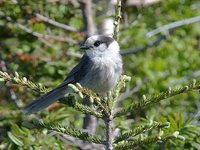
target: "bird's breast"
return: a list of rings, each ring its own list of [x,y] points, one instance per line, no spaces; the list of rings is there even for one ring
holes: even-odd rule
[[[122,68],[121,59],[116,61],[114,61],[111,59],[107,59],[103,58],[105,59],[97,59],[93,60],[93,64],[89,70],[89,71],[80,83],[81,84],[86,87],[97,93],[106,93],[112,89],[116,84],[121,74],[122,70]]]

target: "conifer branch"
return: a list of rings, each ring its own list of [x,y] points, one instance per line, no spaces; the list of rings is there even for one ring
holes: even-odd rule
[[[90,143],[102,144],[102,142],[100,138],[94,135],[92,135],[86,132],[84,132],[78,129],[67,126],[63,126],[53,123],[44,123],[38,120],[34,120],[33,123],[37,126],[43,127],[44,128],[48,128],[46,129],[50,130],[66,134],[85,141],[92,142]]]
[[[196,80],[193,80],[193,83],[185,86],[178,89],[172,89],[170,88],[166,91],[159,94],[155,96],[150,96],[152,97],[146,98],[145,94],[143,97],[143,100],[138,101],[140,102],[135,103],[128,107],[124,108],[120,110],[115,113],[114,117],[118,117],[126,114],[130,112],[136,111],[140,109],[150,105],[154,103],[156,103],[162,100],[164,100],[171,97],[178,95],[182,93],[185,93],[189,91],[195,90],[199,90],[200,88],[200,84],[196,84]]]
[[[5,82],[9,81],[15,84],[20,84],[18,85],[24,86],[30,88],[30,89],[40,93],[45,93],[49,91],[48,89],[41,84],[36,84],[29,80],[25,77],[20,77],[18,73],[16,71],[14,76],[9,75],[7,72],[4,72],[0,71],[0,81],[4,81]]]
[[[184,137],[179,135],[179,132],[178,131],[174,132],[174,133],[170,135],[156,136],[151,136],[147,138],[143,139],[136,139],[131,141],[127,141],[121,142],[119,143],[114,145],[115,149],[118,150],[123,150],[132,149],[138,146],[145,145],[156,142],[162,142],[166,141],[170,139],[179,139],[184,140]]]
[[[118,82],[113,91],[115,91],[111,94],[113,94],[112,97],[113,101],[117,100],[117,99],[120,95],[120,93],[121,89],[125,87],[126,86],[126,82],[129,82],[131,79],[131,77],[125,75],[121,75],[121,76]]]
[[[114,143],[117,143],[126,139],[126,140],[131,137],[133,137],[142,133],[151,131],[152,130],[156,128],[165,128],[170,126],[170,123],[169,122],[163,123],[153,122],[153,123],[149,125],[141,126],[138,127],[133,130],[128,131],[121,135],[115,138]]]
[[[87,114],[95,116],[99,118],[102,118],[103,116],[101,113],[93,109],[92,108],[85,105],[81,104],[75,100],[73,98],[75,97],[71,98],[69,96],[64,98],[63,98],[59,100],[60,102],[74,108],[79,111],[84,113]]]
[[[103,106],[103,104],[100,97],[95,93],[89,89],[82,86],[78,83],[75,84],[77,85],[70,84],[69,86],[77,93],[83,98],[83,95],[85,95],[89,97],[91,101],[95,104],[103,111],[107,114],[108,114],[108,110],[106,108],[104,104]]]

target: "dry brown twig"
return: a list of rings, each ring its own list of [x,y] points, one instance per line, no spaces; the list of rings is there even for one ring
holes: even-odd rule
[[[35,14],[37,18],[41,19],[41,20],[50,24],[59,28],[61,28],[67,31],[76,32],[78,32],[78,30],[74,27],[69,26],[58,22],[54,20],[40,14],[37,13]]]

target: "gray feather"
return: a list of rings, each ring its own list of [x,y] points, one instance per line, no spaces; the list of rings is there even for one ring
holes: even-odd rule
[[[32,102],[22,109],[22,113],[23,112],[28,115],[39,111],[47,107],[58,100],[58,99],[62,98],[65,94],[69,93],[69,89],[67,87],[68,84],[73,83],[79,82],[87,73],[87,69],[90,65],[87,65],[87,63],[89,63],[89,59],[87,55],[84,55],[77,66],[74,67],[62,84],[61,84],[54,89],[44,95]],[[87,67],[85,66],[89,66]]]
[[[65,87],[61,87],[63,88],[56,88],[46,94],[42,96],[36,100],[27,105],[26,107],[22,109],[23,112],[28,115],[39,111],[47,107],[56,101],[60,98],[64,96],[67,92],[67,88]]]

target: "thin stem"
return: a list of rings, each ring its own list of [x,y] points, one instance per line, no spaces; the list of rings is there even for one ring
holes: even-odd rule
[[[37,17],[43,21],[55,26],[59,28],[61,28],[68,31],[74,32],[78,32],[79,31],[75,28],[74,27],[63,24],[49,18],[40,14],[36,13],[36,17]]]
[[[121,7],[122,5],[121,0],[117,0],[116,11],[115,12],[114,27],[114,37],[117,41],[118,39],[118,35],[119,37],[118,31],[119,33],[119,28],[121,16]]]
[[[125,50],[122,49],[120,53],[121,55],[126,56],[124,55],[129,56],[131,55],[129,54],[136,54],[140,52],[144,51],[149,48],[155,45],[156,45],[160,44],[162,40],[167,38],[167,36],[165,35],[161,35],[159,36],[155,39],[154,39],[151,41],[147,43],[143,46],[141,47],[133,48],[123,49]]]
[[[185,19],[170,23],[160,27],[151,31],[146,34],[146,38],[147,36],[148,38],[161,32],[166,32],[170,30],[170,29],[174,29],[181,26],[189,24],[195,23],[200,21],[200,16],[196,16],[194,17]]]
[[[105,120],[106,130],[106,144],[105,142],[106,146],[106,150],[113,150],[113,146],[112,131],[112,118],[109,118]]]
[[[10,16],[6,16],[3,12],[0,11],[0,15],[1,17],[5,17],[6,20],[14,25],[25,32],[34,36],[40,39],[52,40],[62,42],[69,42],[75,44],[77,43],[77,41],[70,38],[56,35],[43,34],[35,31],[30,28],[29,28],[26,26],[18,22],[13,20]]]

